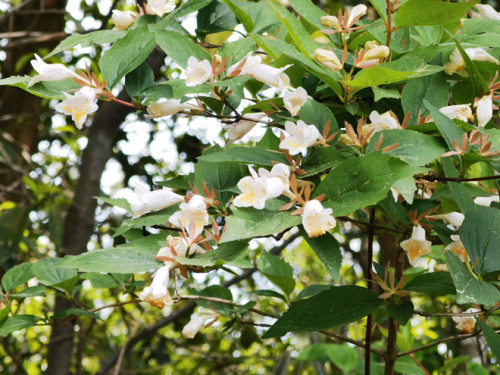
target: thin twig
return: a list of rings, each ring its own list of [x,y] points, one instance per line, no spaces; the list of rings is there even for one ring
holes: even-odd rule
[[[495,180],[500,179],[500,175],[487,176],[483,177],[467,178],[456,177],[458,178],[448,177],[428,176],[430,175],[417,178],[422,179],[429,181],[439,181],[460,182],[472,182],[476,181]]]
[[[353,219],[347,216],[341,216],[335,218],[341,221],[350,222],[357,225],[362,225],[367,227],[371,227],[382,230],[385,230],[397,233],[403,233],[407,230],[402,229],[398,229],[381,225],[373,223],[360,221],[355,219]]]
[[[414,315],[415,314],[426,317],[439,316],[451,316],[449,317],[458,316],[473,316],[489,314],[494,312],[498,310],[500,310],[500,305],[495,307],[488,310],[474,312],[452,313],[431,313],[420,311],[414,311]]]
[[[366,343],[362,341],[355,340],[338,334],[336,333],[324,330],[323,330],[318,331],[318,332],[329,337],[332,337],[341,341],[347,342],[362,348],[367,349]],[[378,355],[383,356],[384,352],[374,348],[370,347],[369,350],[374,353]]]
[[[366,275],[368,282],[367,286],[369,290],[372,290],[373,284],[369,273],[372,271],[373,265],[373,248],[374,236],[375,214],[375,209],[373,206],[370,210],[370,219],[368,232],[367,256],[368,260],[367,265],[368,275]],[[365,375],[370,375],[371,369],[371,355],[370,351],[371,347],[372,320],[372,314],[368,314],[366,324],[365,342],[366,346],[365,351]]]

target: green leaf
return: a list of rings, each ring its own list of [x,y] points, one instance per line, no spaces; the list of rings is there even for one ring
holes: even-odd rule
[[[441,108],[448,105],[449,95],[449,86],[447,82],[447,77],[445,73],[440,72],[432,75],[409,80],[403,87],[401,101],[404,113],[411,113],[408,123],[411,124],[416,124],[418,115],[422,118],[429,113],[427,109],[423,104],[423,101],[426,100],[438,108]]]
[[[275,291],[266,289],[261,289],[259,290],[252,291],[249,293],[255,295],[260,296],[273,297],[278,298],[284,301],[284,302],[288,302],[287,301],[286,297],[279,293]]]
[[[165,17],[165,23],[168,24],[173,20],[195,12],[205,7],[210,4],[214,0],[190,0],[185,2],[182,6],[176,9]]]
[[[208,297],[212,297],[232,301],[233,297],[231,291],[227,288],[217,285],[212,285],[200,291],[196,291],[192,290],[191,293],[196,295]],[[196,303],[200,306],[210,309],[214,309],[224,315],[233,313],[238,307],[227,304],[207,301],[201,300],[197,300]]]
[[[374,101],[377,102],[382,99],[385,98],[393,99],[397,99],[401,98],[401,95],[397,90],[393,89],[385,89],[374,86],[373,88],[372,86],[372,90],[374,94]],[[413,83],[414,80],[409,81]]]
[[[461,211],[465,213],[475,206],[474,204],[472,196],[470,192],[467,188],[465,184],[461,183],[453,182],[448,182],[448,186],[454,197]],[[455,178],[459,176],[458,170],[456,169],[451,160],[451,156],[446,158],[441,158],[442,166],[446,177]]]
[[[327,358],[340,368],[345,375],[354,369],[355,369],[359,362],[359,358],[356,349],[345,344],[340,345],[336,344],[328,344],[314,344],[307,347],[297,356],[297,359],[302,360],[322,360]]]
[[[429,110],[437,127],[442,135],[447,144],[450,149],[454,149],[453,146],[453,141],[456,140],[457,144],[460,145],[463,133],[463,132],[455,123],[455,122],[440,112],[435,106],[425,99],[423,99],[423,103]]]
[[[146,62],[144,62],[131,72],[125,76],[125,86],[129,96],[134,97],[138,96],[147,88],[153,86],[154,82],[154,74],[152,70]]]
[[[363,69],[357,73],[351,81],[347,81],[347,84],[351,87],[355,89],[384,85],[416,78],[434,74],[443,70],[443,67],[434,65],[426,65],[424,60],[414,57],[406,56],[394,61],[376,65],[369,69]]]
[[[28,298],[38,296],[45,296],[45,287],[42,285],[36,285],[38,286],[29,287],[19,292],[20,293],[9,294],[9,297],[18,298]]]
[[[242,24],[247,32],[251,32],[252,31],[254,27],[254,23],[251,17],[242,9],[237,5],[235,1],[231,0],[223,0],[225,4],[229,7],[236,16],[238,19]]]
[[[395,365],[395,370],[399,373],[407,375],[426,375],[426,372],[420,368],[417,364],[412,358],[406,357],[401,357],[396,360]]]
[[[204,38],[207,34],[230,30],[239,23],[235,15],[235,12],[222,2],[215,0],[204,8],[202,12],[198,12],[197,17],[197,26],[196,33]]]
[[[63,40],[55,47],[53,51],[48,54],[45,58],[47,58],[63,51],[71,49],[78,45],[81,45],[81,47],[87,47],[93,44],[97,44],[99,45],[107,43],[113,43],[117,40],[123,37],[128,33],[124,30],[99,30],[88,33],[83,34],[75,33],[71,34],[70,36]]]
[[[121,235],[134,228],[149,227],[155,225],[163,225],[168,222],[168,220],[172,214],[178,211],[180,204],[176,204],[157,212],[140,217],[127,220],[123,221],[121,227],[117,228],[113,236],[114,237]]]
[[[24,264],[17,265],[13,267],[6,271],[2,278],[1,282],[3,289],[7,292],[24,283],[34,277],[32,270],[33,263],[22,263]]]
[[[475,270],[477,274],[482,275],[495,271],[500,270],[500,210],[495,208],[476,206],[474,208],[466,212],[464,221],[460,228],[460,238],[468,253],[471,264],[476,264]]]
[[[65,318],[73,316],[86,316],[95,319],[102,320],[102,318],[97,313],[81,309],[75,308],[71,308],[59,312],[53,315],[52,319],[56,320]]]
[[[5,85],[18,87],[36,96],[49,99],[56,99],[61,100],[66,98],[63,93],[65,91],[77,89],[81,87],[72,79],[68,79],[60,81],[48,81],[40,82],[28,88],[29,83],[33,77],[27,76],[12,76],[1,80],[0,81],[0,86]]]
[[[165,236],[163,233],[158,235],[153,235],[110,249],[92,251],[76,256],[67,256],[58,262],[56,267],[63,268],[77,269],[82,272],[99,272],[122,273],[131,273],[142,272],[155,269],[160,267],[161,263],[155,260],[154,257],[157,253],[160,247],[164,245]]]
[[[340,269],[342,261],[342,257],[339,245],[336,239],[328,232],[322,236],[314,238],[309,237],[301,226],[301,230],[303,237],[311,248],[312,248],[327,270],[337,283],[340,279]]]
[[[273,162],[285,163],[288,164],[288,161],[283,153],[262,148],[252,147],[236,146],[221,151],[205,154],[198,158],[199,161],[214,163],[235,163],[254,164],[262,166],[272,167],[274,164]]]
[[[348,159],[342,162],[325,177],[313,193],[317,196],[324,194],[329,198],[324,203],[325,206],[333,209],[334,216],[341,216],[352,212],[360,208],[375,204],[386,197],[387,192],[394,182],[420,172],[420,168],[411,166],[399,160],[379,152],[375,152],[361,157]]]
[[[43,284],[48,285],[55,285],[60,284],[67,280],[74,278],[77,274],[76,270],[68,269],[64,269],[56,268],[55,265],[61,260],[54,258],[50,258],[41,260],[36,263],[34,263],[31,269],[34,276],[38,278]]]
[[[391,303],[387,306],[387,310],[390,316],[397,320],[401,325],[405,326],[413,314],[414,306],[411,301],[406,301],[400,304]]]
[[[257,261],[257,267],[260,272],[274,284],[284,291],[288,296],[294,289],[295,285],[295,281],[293,277],[293,270],[291,266],[279,257],[270,254],[263,250],[261,256]]]
[[[332,285],[314,284],[306,287],[298,294],[296,300],[298,300],[308,298],[326,290],[330,288],[331,286]]]
[[[489,88],[488,84],[482,75],[478,68],[476,63],[472,60],[470,58],[458,41],[455,39],[453,39],[458,50],[460,54],[466,65],[468,73],[470,74],[473,85],[473,95],[475,98],[476,93],[483,92],[489,92]]]
[[[311,149],[310,149],[301,167],[303,169],[307,172],[303,177],[311,176],[324,171],[328,169],[334,168],[343,161],[346,160],[346,156],[342,154],[334,147],[316,147]]]
[[[104,54],[99,63],[102,75],[109,88],[113,87],[119,82],[121,78],[135,69],[145,60],[156,45],[154,36],[147,27],[141,27],[134,29],[130,29],[125,37],[119,40]]]
[[[224,243],[218,246],[218,248],[209,252],[189,258],[180,257],[176,257],[177,262],[184,265],[193,265],[207,267],[217,265],[226,265],[243,268],[251,268],[252,264],[247,256],[247,241],[235,241]]]
[[[497,360],[497,364],[499,360],[500,362],[500,335],[495,332],[495,331],[482,321],[480,319],[476,319],[477,323],[479,324],[483,331],[483,334],[488,344],[488,346],[494,355]]]
[[[412,26],[444,25],[456,22],[460,22],[461,19],[464,18],[468,10],[474,6],[479,0],[468,2],[453,3],[449,2],[432,0],[409,0],[408,2],[404,3],[395,15],[395,22],[397,27]]]
[[[226,218],[226,229],[221,241],[227,242],[258,237],[262,237],[280,233],[287,229],[298,225],[301,221],[300,216],[293,216],[288,212],[282,212],[276,211],[286,203],[278,200],[267,200],[265,209],[259,210],[252,208],[241,208],[231,207],[232,214]]]
[[[0,326],[0,336],[4,337],[9,334],[32,326],[42,319],[36,316],[30,315],[14,315],[16,316],[11,316],[6,319]]]
[[[451,276],[449,272],[432,272],[418,275],[406,284],[403,289],[411,291],[433,295],[437,295],[456,294],[455,287]]]
[[[120,286],[119,282],[112,277],[108,274],[99,273],[93,272],[88,272],[80,275],[80,279],[88,279],[94,288],[112,288]]]
[[[264,335],[263,338],[281,337],[288,332],[307,331],[316,331],[350,323],[358,320],[370,314],[384,302],[377,297],[376,293],[365,288],[354,286],[336,286],[315,295],[307,299],[292,302],[291,307],[274,324]]]
[[[321,24],[321,17],[328,15],[317,6],[313,2],[309,0],[289,0],[289,3],[300,16],[305,19],[311,24],[321,29],[325,28]]]
[[[440,142],[438,138],[415,131],[404,129],[402,130],[386,130],[381,132],[384,138],[379,148],[383,148],[397,143],[398,147],[386,153],[403,160],[402,161],[414,166],[424,166],[432,162],[446,151],[444,145]],[[380,136],[374,136],[367,147],[366,152],[373,152]]]
[[[186,69],[189,57],[193,56],[199,60],[212,60],[211,55],[200,46],[194,43],[186,36],[173,31],[159,30],[155,30],[154,33],[156,40],[156,42],[171,59],[182,67]]]
[[[114,199],[105,197],[97,196],[95,198],[100,200],[113,206],[119,207],[123,209],[124,209],[131,214],[133,213],[130,205],[127,199],[121,198]]]
[[[458,356],[449,360],[441,367],[437,370],[438,374],[442,374],[446,373],[447,370],[450,370],[462,363],[470,361],[470,357],[464,355],[462,356]]]
[[[462,261],[452,253],[446,250],[445,255],[447,260],[447,264],[457,292],[457,303],[460,304],[477,303],[475,304],[493,305],[500,300],[500,291],[492,284],[488,282],[476,279],[470,272]]]
[[[331,110],[326,106],[318,102],[313,99],[309,98],[300,110],[299,114],[299,118],[309,125],[312,124],[316,126],[321,134],[325,126],[328,121],[330,121],[330,134],[338,130],[338,124],[336,119]]]

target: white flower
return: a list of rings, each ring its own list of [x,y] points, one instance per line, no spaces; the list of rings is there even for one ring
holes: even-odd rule
[[[473,116],[472,111],[469,104],[462,104],[458,105],[453,105],[440,108],[439,111],[449,118],[452,119],[458,119],[465,122],[473,121]],[[430,123],[432,121],[432,117],[431,119]]]
[[[449,251],[455,254],[464,262],[468,260],[468,255],[466,250],[461,240],[459,235],[451,235],[450,237],[453,242],[452,242],[445,247],[444,251]]]
[[[249,114],[245,114],[243,119],[225,127],[230,144],[231,143],[241,138],[253,129],[257,123],[257,122],[262,120],[267,115],[264,113],[251,113]]]
[[[340,31],[341,29],[338,18],[335,16],[322,16],[321,18],[321,22],[322,26],[327,27]]]
[[[305,204],[302,216],[302,224],[308,235],[308,236],[312,238],[324,235],[328,231],[336,226],[336,221],[332,214],[332,209],[328,208],[324,209],[320,201],[316,200],[310,200]]]
[[[342,64],[338,57],[333,51],[325,49],[317,48],[319,49],[315,49],[314,56],[313,56],[317,61],[326,66],[329,68],[333,69],[335,71],[342,69]]]
[[[484,127],[491,119],[493,115],[493,111],[492,94],[488,94],[479,99],[476,98],[474,105],[476,108],[476,114],[479,126]]]
[[[495,20],[500,20],[500,15],[491,5],[485,4],[477,4],[473,7],[478,11],[478,13],[472,12],[472,14],[471,18],[485,18]]]
[[[491,195],[493,196],[485,197],[478,197],[474,198],[474,203],[478,205],[489,207],[490,206],[492,202],[499,202],[499,196],[497,195]]]
[[[450,212],[452,213],[433,215],[428,215],[427,217],[436,219],[440,219],[443,220],[457,228],[461,226],[463,222],[465,217],[462,213],[458,212]]]
[[[472,315],[468,316],[453,316],[452,318],[453,320],[456,324],[456,328],[464,332],[465,333],[470,333],[474,331],[475,323],[476,325],[476,321],[475,316]],[[467,313],[473,313],[481,311],[479,310],[474,308],[470,308],[465,311]]]
[[[71,115],[73,120],[78,128],[82,128],[88,114],[95,112],[98,108],[97,104],[97,100],[100,90],[85,86],[84,86],[73,95],[64,92],[66,99],[55,106],[56,110],[67,115]]]
[[[196,244],[191,246],[189,244],[183,237],[179,236],[174,236],[168,235],[166,239],[166,246],[159,249],[157,256],[156,254],[157,259],[163,261],[165,265],[172,266],[175,262],[175,257],[185,257],[191,254],[202,254],[206,251]]]
[[[191,319],[184,327],[182,331],[183,337],[191,339],[195,337],[195,336],[202,327],[214,322],[219,316],[218,314],[211,312],[207,313],[198,314],[196,313],[192,314]]]
[[[134,12],[130,11],[125,11],[113,10],[112,13],[111,21],[116,25],[116,29],[120,30],[124,30],[128,28],[129,26],[133,24],[137,16]]]
[[[315,125],[309,125],[305,124],[303,120],[299,120],[296,124],[288,120],[285,124],[285,129],[288,134],[280,143],[279,148],[288,150],[291,155],[295,155],[305,150],[309,147],[313,145],[317,140],[321,138],[321,135]]]
[[[201,110],[200,106],[187,102],[182,103],[177,99],[162,99],[158,101],[151,103],[147,108],[148,115],[145,117],[152,118],[159,118],[172,115],[185,110]]]
[[[184,228],[187,232],[189,236],[193,240],[201,234],[205,225],[208,225],[209,221],[209,216],[206,208],[206,204],[202,196],[198,195],[193,195],[188,203],[182,203],[180,206],[180,211],[175,212],[169,219],[170,223],[180,228]]]
[[[250,176],[243,177],[238,183],[237,186],[242,193],[235,198],[233,202],[236,207],[253,207],[256,209],[264,209],[266,200],[271,198],[275,198],[282,194],[286,187],[279,177],[259,176],[251,166],[249,166]]]
[[[235,71],[236,71],[237,67],[239,71],[237,75],[246,75],[262,63],[262,59],[259,55],[253,56],[249,52],[245,57],[245,58],[229,67],[227,73],[228,75],[232,76]]]
[[[165,14],[172,12],[175,8],[175,2],[170,0],[148,0],[146,6],[146,10],[148,14],[152,14],[161,17]]]
[[[288,76],[284,71],[292,65],[287,65],[281,68],[272,67],[266,64],[259,64],[248,70],[247,75],[253,78],[270,86],[282,89],[286,88],[290,88],[290,80]]]
[[[370,134],[370,140],[374,133],[385,130],[402,129],[396,116],[392,111],[388,111],[380,115],[377,111],[372,111],[369,116],[371,123],[367,124],[362,127],[362,135],[366,137]]]
[[[183,197],[175,193],[168,189],[162,189],[150,191],[143,186],[139,186],[135,188],[135,192],[140,203],[138,204],[132,204],[131,206],[134,218],[142,215],[148,212],[160,210],[171,206],[179,202],[183,201]]]
[[[408,252],[408,258],[411,265],[414,265],[418,257],[424,255],[428,254],[430,251],[431,242],[425,239],[425,230],[419,225],[413,227],[412,235],[410,239],[401,242],[400,245],[404,250]]]
[[[299,111],[306,102],[308,97],[306,90],[302,87],[298,87],[294,92],[286,92],[284,95],[283,100],[285,108],[290,112],[292,116],[297,115]]]
[[[446,74],[450,75],[455,73],[464,77],[467,77],[468,75],[465,62],[462,57],[458,49],[455,49],[450,55],[450,61],[444,64],[444,70]],[[498,60],[486,52],[483,48],[478,47],[476,48],[468,48],[464,50],[468,57],[472,60],[479,61],[483,61],[490,62],[498,64]]]
[[[381,59],[386,58],[390,54],[390,50],[387,46],[383,45],[383,46],[374,41],[367,41],[363,50],[359,54],[360,58],[356,59],[355,65],[360,68],[369,68],[379,63]]]
[[[27,87],[29,87],[40,81],[58,81],[70,78],[77,78],[83,81],[85,79],[72,71],[62,64],[49,64],[44,62],[42,58],[35,53],[35,59],[31,60],[31,63],[33,67],[38,74],[32,78]]]
[[[188,58],[187,64],[188,64],[185,72],[186,76],[186,86],[195,86],[203,83],[207,81],[210,77],[212,73],[212,68],[211,64],[208,60],[204,60],[200,61],[192,56]]]
[[[161,309],[166,305],[164,304],[170,304],[172,301],[168,289],[170,266],[163,266],[156,270],[156,271],[153,275],[153,279],[151,285],[144,288],[144,290],[140,292],[139,297],[142,300],[148,302],[152,305]]]
[[[347,24],[350,25],[357,19],[361,18],[362,16],[366,14],[367,10],[366,6],[362,4],[354,6],[349,13]]]
[[[280,179],[283,186],[283,193],[293,194],[292,193],[289,188],[290,182],[290,167],[282,163],[279,163],[274,165],[270,171],[263,168],[259,168],[258,173],[260,177],[270,178],[271,177],[276,177]]]

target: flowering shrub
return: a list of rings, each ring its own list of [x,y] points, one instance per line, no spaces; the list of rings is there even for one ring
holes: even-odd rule
[[[288,7],[271,1],[251,2],[225,0],[219,4],[236,16],[239,33],[217,45],[206,43],[201,34],[191,35],[181,25],[182,18],[194,12],[219,12],[218,8],[207,8],[210,1],[190,0],[179,6],[170,1],[150,1],[136,11],[115,11],[112,18],[115,28],[67,38],[46,57],[32,60],[35,76],[7,77],[0,84],[16,86],[41,97],[61,100],[54,109],[69,117],[81,129],[103,102],[114,101],[133,108],[156,122],[168,116],[217,118],[225,127],[222,134],[227,141],[204,151],[191,174],[161,182],[158,190],[137,189],[139,204],[132,205],[122,199],[102,198],[105,202],[125,208],[131,216],[116,232],[129,240],[118,247],[65,257],[46,266],[57,271],[56,285],[77,276],[82,280],[90,273],[123,274],[151,272],[151,280],[145,287],[129,286],[130,303],[141,301],[165,310],[185,300],[194,300],[200,307],[181,333],[191,339],[203,328],[222,321],[227,329],[238,329],[238,322],[250,321],[258,325],[264,315],[262,339],[279,338],[290,332],[318,332],[364,349],[366,374],[370,372],[370,361],[383,362],[387,373],[393,373],[395,364],[405,374],[403,357],[411,355],[411,365],[426,368],[413,354],[423,349],[411,338],[412,317],[442,315],[470,336],[457,336],[447,341],[483,334],[494,356],[500,361],[498,325],[500,254],[500,211],[498,205],[500,161],[500,130],[494,118],[498,91],[498,14],[485,5],[428,0],[370,1],[378,16],[369,20],[365,4],[329,16],[308,0],[290,0]],[[289,242],[301,236],[330,275],[323,284],[297,290],[296,278],[308,269],[293,269],[276,251],[268,254],[262,245],[257,252],[249,250],[249,241],[268,237]],[[280,290],[257,290],[248,304],[233,298],[227,287],[199,285],[187,290],[182,281],[195,273],[234,272],[253,267]],[[3,335],[32,326],[45,317],[14,314],[10,309],[15,293],[30,277],[39,277],[30,263],[11,268],[2,278],[2,304],[7,310],[0,331]],[[54,56],[81,43],[111,43],[101,60],[85,72],[52,62]],[[354,283],[340,273],[351,266],[346,262],[355,252],[338,243],[353,224],[366,234],[365,278]],[[157,47],[182,69],[181,77],[155,81],[145,58]],[[373,251],[381,233],[390,234],[400,245]],[[420,301],[432,295],[440,298],[440,310],[433,309]],[[266,133],[253,145],[246,135],[256,127]],[[115,98],[113,89],[125,85],[131,100]],[[299,359],[315,359],[327,353],[304,350]],[[125,234],[137,228],[150,234],[139,240]],[[334,328],[357,322],[357,331],[336,332]],[[258,309],[265,299],[268,313]],[[146,231],[154,226],[160,233]],[[341,369],[342,361],[332,360]]]

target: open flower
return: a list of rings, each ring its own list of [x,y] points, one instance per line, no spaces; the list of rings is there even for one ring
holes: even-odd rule
[[[241,138],[253,129],[257,123],[257,122],[262,120],[267,115],[264,113],[252,113],[244,115],[244,119],[240,120],[225,127],[230,144],[231,143]]]
[[[115,24],[115,28],[119,30],[123,30],[127,29],[130,25],[132,25],[137,17],[137,16],[134,12],[130,11],[125,11],[113,10],[112,13],[111,21]]]
[[[200,61],[194,57],[190,56],[187,62],[187,67],[185,72],[186,76],[186,86],[195,86],[203,83],[207,81],[210,77],[212,73],[212,68],[211,64],[208,60],[204,60]]]
[[[209,221],[209,216],[207,211],[206,204],[202,196],[198,195],[193,195],[188,203],[182,203],[180,206],[180,211],[175,212],[169,219],[169,222],[177,227],[185,229],[192,240],[196,239],[202,232],[205,225],[208,225]]]
[[[279,148],[288,150],[291,155],[295,155],[305,150],[309,147],[313,145],[317,140],[321,138],[321,135],[315,125],[307,125],[304,121],[300,120],[295,124],[289,120],[285,124],[285,129],[288,134],[280,143]]]
[[[479,99],[476,98],[474,105],[476,108],[476,114],[479,126],[484,127],[491,119],[493,115],[493,109],[492,94],[488,94]]]
[[[385,58],[390,55],[390,50],[387,46],[383,45],[383,46],[374,41],[367,41],[365,46],[360,52],[358,57],[355,62],[355,66],[361,68],[369,68],[379,63],[381,59]]]
[[[97,103],[97,99],[100,93],[100,90],[86,86],[84,86],[73,95],[64,92],[66,99],[55,106],[56,110],[67,115],[71,115],[73,120],[78,128],[82,128],[88,114],[95,112],[98,108]]]
[[[414,265],[418,257],[424,255],[428,254],[430,251],[431,242],[425,239],[425,230],[419,225],[413,227],[412,235],[410,239],[401,242],[400,246],[406,251],[408,252],[408,258],[411,265]]]
[[[275,177],[280,179],[283,185],[283,193],[293,194],[292,193],[289,188],[290,184],[290,167],[282,163],[279,163],[274,165],[270,171],[263,168],[259,168],[258,173],[260,177],[270,178],[271,177]]]
[[[472,316],[453,316],[452,318],[453,320],[456,324],[456,328],[464,332],[465,333],[471,333],[473,332],[475,327],[476,321],[475,317],[471,315]],[[473,313],[481,311],[479,310],[474,308],[470,308],[465,311],[467,313]]]
[[[229,76],[240,75],[246,75],[262,63],[262,59],[259,55],[254,56],[250,53],[245,56],[245,58],[229,67],[227,72]]]
[[[466,250],[461,240],[459,235],[451,235],[450,237],[453,242],[452,242],[446,246],[444,250],[449,251],[455,254],[465,263],[468,259],[468,255]]]
[[[483,206],[490,207],[491,205],[491,203],[496,202],[498,203],[500,198],[498,195],[491,195],[493,196],[485,197],[478,197],[474,198],[474,203],[478,205]]]
[[[384,112],[383,114],[380,114],[376,111],[372,111],[369,116],[371,122],[361,127],[362,135],[369,141],[372,137],[374,133],[379,132],[384,130],[388,130],[401,129],[399,122],[395,114],[391,111]]]
[[[168,289],[170,266],[169,265],[158,268],[153,275],[153,279],[151,285],[146,287],[140,292],[139,297],[142,300],[148,302],[152,305],[161,309],[167,304],[171,304],[172,302]]]
[[[340,60],[336,54],[332,51],[331,50],[319,48],[315,50],[314,55],[313,57],[319,62],[324,65],[334,70],[335,71],[342,69],[342,64]]]
[[[202,313],[200,314],[196,313],[192,314],[191,319],[184,327],[182,331],[183,336],[190,339],[194,338],[201,328],[210,324],[210,325],[218,319],[219,315],[213,312],[208,312],[206,313]]]
[[[305,205],[303,210],[302,219],[302,223],[308,235],[312,238],[324,235],[328,231],[336,226],[336,221],[332,214],[332,209],[328,208],[324,208],[319,200],[309,200]]]
[[[450,61],[444,64],[444,70],[446,74],[450,75],[455,73],[466,78],[468,75],[465,62],[462,57],[459,50],[455,49],[450,55]],[[478,47],[476,48],[468,48],[464,50],[468,57],[472,60],[479,61],[483,61],[490,62],[498,64],[498,60],[486,52],[483,48]]]
[[[458,119],[465,122],[473,121],[473,116],[472,111],[469,104],[462,104],[458,105],[453,105],[440,108],[439,111],[449,118],[452,119]],[[433,121],[431,116],[429,122]]]
[[[259,176],[251,166],[249,166],[250,176],[243,177],[238,183],[237,186],[242,193],[234,199],[234,205],[238,207],[253,207],[256,209],[263,209],[265,206],[266,199],[275,198],[282,194],[286,187],[279,177],[263,176]]]
[[[188,110],[202,110],[199,106],[192,103],[188,102],[181,103],[179,99],[162,99],[158,101],[150,103],[150,104],[147,108],[148,115],[145,117],[152,118],[159,118],[173,115],[181,111]]]
[[[452,213],[433,215],[429,215],[427,216],[428,218],[439,219],[443,220],[457,228],[459,228],[462,224],[465,218],[465,217],[462,213],[458,212],[450,212]]]
[[[175,257],[185,257],[190,254],[202,254],[206,252],[205,250],[196,244],[190,246],[186,239],[181,236],[174,236],[168,235],[166,239],[166,246],[159,249],[155,259],[165,262],[163,264],[171,266],[175,263]]]
[[[38,82],[45,81],[58,81],[70,78],[77,78],[83,81],[83,78],[72,71],[62,64],[49,64],[44,62],[42,58],[35,53],[35,59],[31,60],[31,63],[33,67],[38,74],[32,78],[28,85],[28,88]]]
[[[347,24],[350,25],[357,21],[360,18],[364,15],[365,15],[367,11],[367,7],[365,5],[361,4],[353,7],[349,13]]]
[[[294,92],[286,92],[284,95],[283,100],[285,108],[289,111],[292,116],[297,115],[299,111],[306,102],[308,97],[306,90],[302,87],[298,87]]]
[[[161,17],[165,14],[172,12],[175,8],[175,2],[170,0],[147,0],[146,6],[145,8],[148,14],[156,15],[160,17]]]
[[[281,89],[290,88],[290,80],[288,76],[284,71],[292,65],[287,65],[280,68],[276,68],[266,64],[258,64],[248,71],[247,75],[253,78],[270,86]]]
[[[162,189],[151,191],[142,186],[135,187],[135,192],[140,203],[138,204],[132,204],[131,206],[134,217],[141,216],[148,212],[155,211],[169,207],[179,202],[183,201],[183,197],[179,195],[168,189]]]

